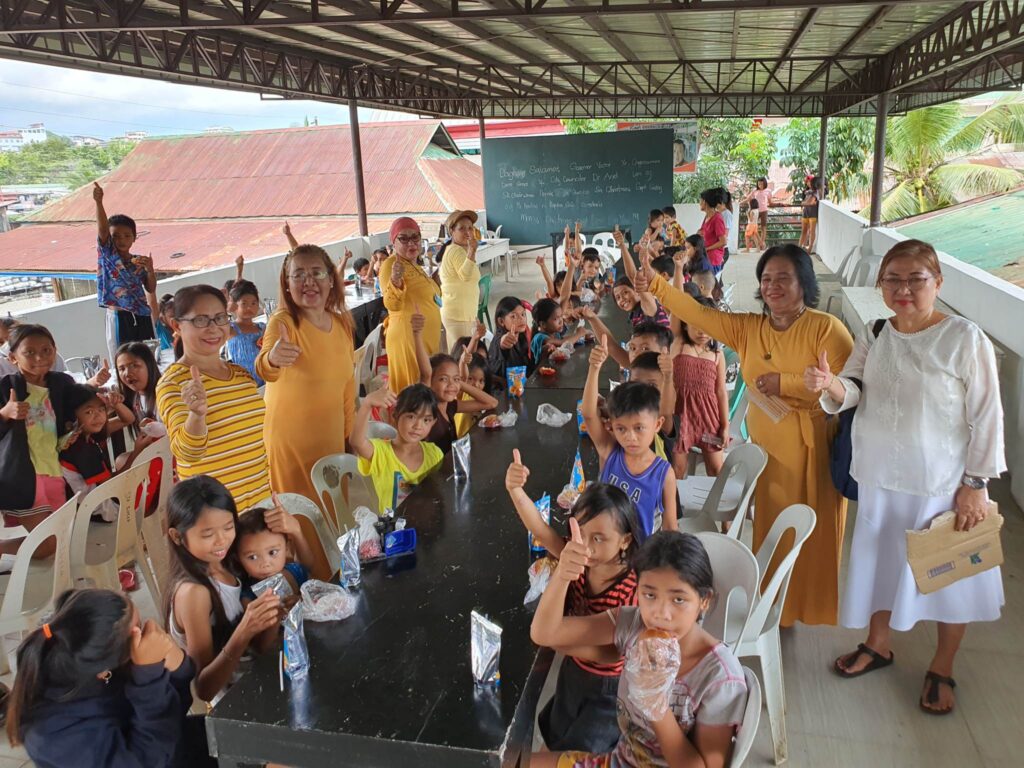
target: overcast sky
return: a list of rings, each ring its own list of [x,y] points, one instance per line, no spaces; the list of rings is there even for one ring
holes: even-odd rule
[[[317,117],[321,125],[348,123],[348,106],[301,100],[261,101],[258,94],[177,84],[157,80],[104,74],[10,60],[0,59],[0,130],[10,130],[41,122],[52,132],[64,135],[81,134],[105,139],[123,135],[125,131],[142,130],[152,135],[200,132],[211,126],[227,126],[237,130],[267,129],[302,125],[305,119]],[[360,108],[360,122],[416,118],[412,115]]]

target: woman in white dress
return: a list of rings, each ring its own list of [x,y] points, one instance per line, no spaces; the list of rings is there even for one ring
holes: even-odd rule
[[[851,475],[858,483],[859,503],[841,612],[842,625],[852,628],[868,627],[868,638],[857,650],[836,659],[835,671],[843,677],[855,677],[892,664],[891,630],[908,631],[919,621],[937,621],[937,648],[926,675],[920,706],[928,714],[948,714],[954,707],[953,661],[969,623],[997,620],[1004,601],[1000,569],[994,568],[926,595],[918,590],[906,556],[905,530],[926,528],[941,513],[955,509],[957,530],[968,530],[986,518],[988,507],[987,481],[1005,471],[1003,422],[994,349],[978,326],[965,318],[945,315],[934,307],[943,279],[933,246],[912,239],[895,245],[881,261],[878,283],[886,304],[894,313],[877,334],[861,335],[839,376],[831,373],[825,356],[805,371],[805,383],[811,391],[820,391],[822,408],[832,414],[857,406],[853,422]]]

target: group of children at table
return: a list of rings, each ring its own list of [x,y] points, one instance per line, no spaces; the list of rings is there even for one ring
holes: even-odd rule
[[[709,474],[717,473],[728,431],[722,351],[703,331],[670,318],[651,296],[633,291],[634,258],[617,229],[625,270],[610,286],[595,255],[567,238],[567,268],[532,307],[515,297],[502,298],[495,311],[496,336],[486,345],[482,325],[472,337],[455,340],[451,353],[431,356],[417,343],[422,380],[397,394],[381,388],[362,399],[349,443],[362,473],[371,478],[381,511],[397,507],[415,484],[437,467],[454,440],[467,432],[477,414],[495,408],[494,387],[503,387],[507,368],[522,365],[531,373],[555,348],[596,338],[581,410],[601,461],[601,476],[574,504],[569,542],[542,521],[523,490],[530,471],[516,457],[506,481],[513,503],[528,528],[559,560],[552,583],[540,602],[532,631],[536,642],[570,650],[555,698],[542,715],[542,729],[549,748],[568,751],[557,765],[667,765],[696,749],[709,765],[722,764],[742,708],[743,676],[734,658],[698,625],[712,597],[710,565],[698,540],[677,532],[676,482],[694,445],[704,453]],[[256,599],[246,588],[282,571],[296,596],[312,557],[295,520],[276,503],[239,514],[230,492],[214,478],[199,476],[177,483],[169,499],[167,524],[172,566],[162,625],[142,621],[129,601],[100,589],[61,596],[51,621],[30,634],[19,650],[19,674],[9,700],[8,733],[40,765],[200,764],[206,753],[201,731],[185,714],[191,706],[190,683],[201,700],[214,701],[237,674],[244,654],[273,645],[287,603],[268,591]],[[53,337],[42,325],[11,328],[9,346],[17,372],[0,380],[0,487],[17,489],[14,517],[24,510],[57,509],[66,499],[65,478],[76,488],[97,484],[130,461],[154,439],[146,427],[157,420],[156,386],[160,373],[150,346],[134,340],[116,349],[117,391],[103,393],[50,370],[57,352]],[[618,683],[624,660],[641,643],[644,627],[668,632],[679,641],[682,660],[663,718],[655,723]],[[665,238],[654,211],[637,250],[656,267],[710,304],[722,301],[698,236],[686,238],[676,224]],[[228,291],[239,337],[251,336],[260,301],[253,285],[239,278]],[[609,292],[631,321],[632,334],[623,349],[597,316],[594,301]],[[111,467],[103,440],[109,430],[131,429],[136,447]],[[629,378],[602,403],[598,395],[601,366],[611,356]],[[388,410],[397,438],[367,438],[369,420]],[[130,253],[131,239],[109,233],[119,252]],[[661,256],[665,242],[678,242],[673,255]],[[173,313],[173,301],[156,314]]]

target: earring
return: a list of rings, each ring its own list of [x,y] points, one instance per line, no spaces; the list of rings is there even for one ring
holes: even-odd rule
[[[621,549],[620,551],[619,558],[620,564],[624,564],[628,561],[627,554],[626,555],[627,549]]]
[[[100,679],[102,679],[105,685],[109,684],[112,677],[112,670],[107,670],[100,675]]]

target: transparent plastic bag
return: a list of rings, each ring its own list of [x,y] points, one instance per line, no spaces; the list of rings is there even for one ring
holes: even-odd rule
[[[357,598],[338,585],[332,584],[314,579],[310,579],[303,584],[301,588],[304,619],[312,621],[335,621],[347,618],[355,612],[356,608]]]
[[[524,598],[523,605],[527,605],[540,598],[550,582],[551,575],[555,567],[556,561],[550,557],[542,557],[533,562],[528,570],[529,588]]]
[[[635,644],[627,651],[623,672],[627,681],[629,702],[649,721],[653,722],[661,719],[668,709],[671,689],[678,674],[681,660],[678,640],[665,633],[654,630],[644,630]]]
[[[540,423],[551,427],[560,428],[566,425],[574,416],[570,413],[565,413],[560,411],[555,407],[549,403],[543,403],[538,406],[536,419]]]
[[[258,599],[265,591],[270,591],[282,599],[293,595],[292,590],[285,577],[282,571],[252,585],[252,590]]]
[[[362,505],[353,511],[353,517],[358,527],[359,535],[359,559],[366,560],[381,556],[382,552],[380,537],[376,529],[376,523],[380,519],[378,515]]]

